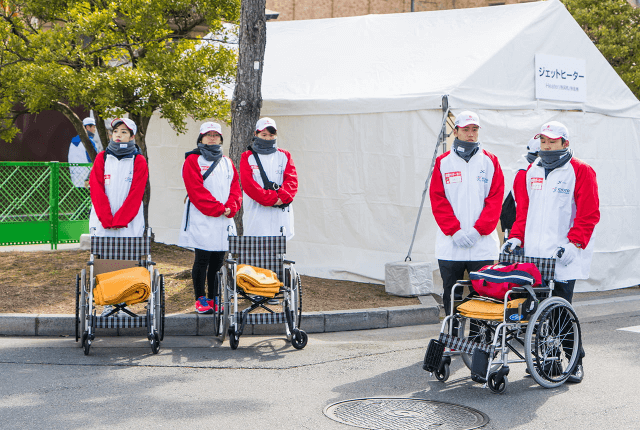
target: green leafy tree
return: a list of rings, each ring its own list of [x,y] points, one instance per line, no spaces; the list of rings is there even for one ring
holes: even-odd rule
[[[640,8],[634,8],[625,0],[562,0],[567,9],[604,56],[635,95],[640,99]]]
[[[111,118],[127,114],[139,126],[135,141],[147,158],[146,134],[150,119],[155,111],[168,121],[177,133],[185,133],[187,116],[197,120],[213,117],[229,122],[230,104],[224,92],[224,85],[233,81],[237,54],[226,42],[224,22],[238,22],[240,0],[2,0],[0,6],[0,138],[11,140],[18,132],[14,122],[20,114],[54,110],[63,113],[75,127],[92,159],[96,154],[82,125],[82,120],[72,110],[78,107],[92,109],[98,118]],[[101,142],[108,142],[103,121],[97,120]],[[145,219],[147,215],[149,191],[149,186],[145,197]],[[215,38],[202,39],[205,34],[216,34]]]

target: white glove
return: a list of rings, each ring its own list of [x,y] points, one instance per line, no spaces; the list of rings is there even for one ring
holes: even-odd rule
[[[522,243],[520,239],[514,238],[512,238],[507,240],[504,244],[502,248],[502,253],[509,254],[510,254],[514,251],[516,247],[519,247]]]
[[[472,243],[471,246],[475,245],[475,244],[481,236],[479,232],[474,228],[473,227],[471,228],[465,232],[467,236]]]
[[[579,252],[579,248],[572,243],[567,243],[557,248],[554,254],[558,259],[559,262],[564,265],[567,266],[572,263],[574,259],[575,259]],[[563,251],[561,256],[557,256],[562,249]]]
[[[455,244],[459,247],[463,248],[467,248],[472,247],[473,243],[466,233],[461,229],[456,232],[452,237]]]

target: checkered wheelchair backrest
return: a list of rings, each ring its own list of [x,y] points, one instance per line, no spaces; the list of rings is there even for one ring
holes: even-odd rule
[[[523,255],[509,254],[501,253],[499,256],[499,262],[512,263],[534,263],[540,272],[543,279],[548,280],[554,279],[556,260],[555,258],[549,258],[527,257]]]
[[[279,280],[283,281],[283,260],[286,253],[286,236],[229,236],[229,253],[237,260],[238,264],[246,264],[257,267],[268,269],[276,273]]]
[[[101,237],[91,236],[91,253],[95,258],[115,260],[138,260],[145,259],[150,253],[150,241],[149,237]]]

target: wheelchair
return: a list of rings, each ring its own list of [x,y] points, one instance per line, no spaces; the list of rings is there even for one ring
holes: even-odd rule
[[[556,259],[525,257],[521,249],[518,254],[500,254],[498,261],[508,263],[534,263],[541,273],[543,281],[542,287],[532,288],[533,280],[520,282],[522,286],[513,288],[505,293],[502,312],[495,318],[472,318],[462,315],[459,309],[462,304],[472,300],[486,300],[481,297],[471,295],[461,301],[454,302],[455,292],[471,285],[471,281],[458,281],[452,289],[452,311],[443,321],[439,338],[430,340],[422,368],[444,383],[449,377],[451,360],[454,351],[459,351],[464,364],[471,372],[471,379],[494,393],[505,393],[508,382],[509,364],[526,362],[528,374],[543,388],[553,388],[562,385],[574,371],[581,357],[581,331],[579,321],[571,304],[563,298],[552,296]],[[508,307],[509,300],[517,297],[529,299],[523,302],[533,304],[529,307],[524,306]],[[473,279],[486,279],[482,272],[472,272],[469,276]],[[510,353],[516,356],[511,360]],[[447,347],[451,352],[445,353]]]
[[[303,349],[307,344],[308,336],[300,327],[302,316],[302,284],[294,266],[294,261],[285,259],[286,247],[286,236],[229,236],[229,257],[217,275],[218,287],[217,303],[223,304],[214,309],[214,332],[222,343],[228,334],[230,346],[233,350],[238,348],[240,338],[247,324],[284,324],[286,339],[297,349]],[[271,270],[283,284],[273,298],[249,294],[237,285],[237,267],[240,263]],[[283,310],[277,312],[271,308],[269,302],[276,300]],[[243,304],[249,304],[242,309]]]
[[[150,255],[150,242],[151,232],[149,228],[143,237],[101,237],[91,236],[90,258],[86,266],[76,278],[76,304],[75,327],[76,342],[81,341],[80,345],[84,350],[84,354],[88,355],[98,328],[131,328],[148,327],[147,335],[153,354],[158,354],[164,335],[165,301],[163,275],[160,275]],[[94,299],[94,291],[97,275],[133,267],[143,267],[148,270],[150,277],[150,293],[147,300],[146,315],[138,315],[126,308],[124,304],[113,305],[113,310],[106,316],[97,316]]]

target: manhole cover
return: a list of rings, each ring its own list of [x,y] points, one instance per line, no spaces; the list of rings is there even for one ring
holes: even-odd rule
[[[332,404],[325,408],[324,413],[327,417],[344,424],[356,427],[373,430],[413,430],[428,429],[449,430],[476,429],[488,423],[489,419],[486,414],[472,408],[453,404],[419,399],[405,398],[370,398],[348,400]]]

